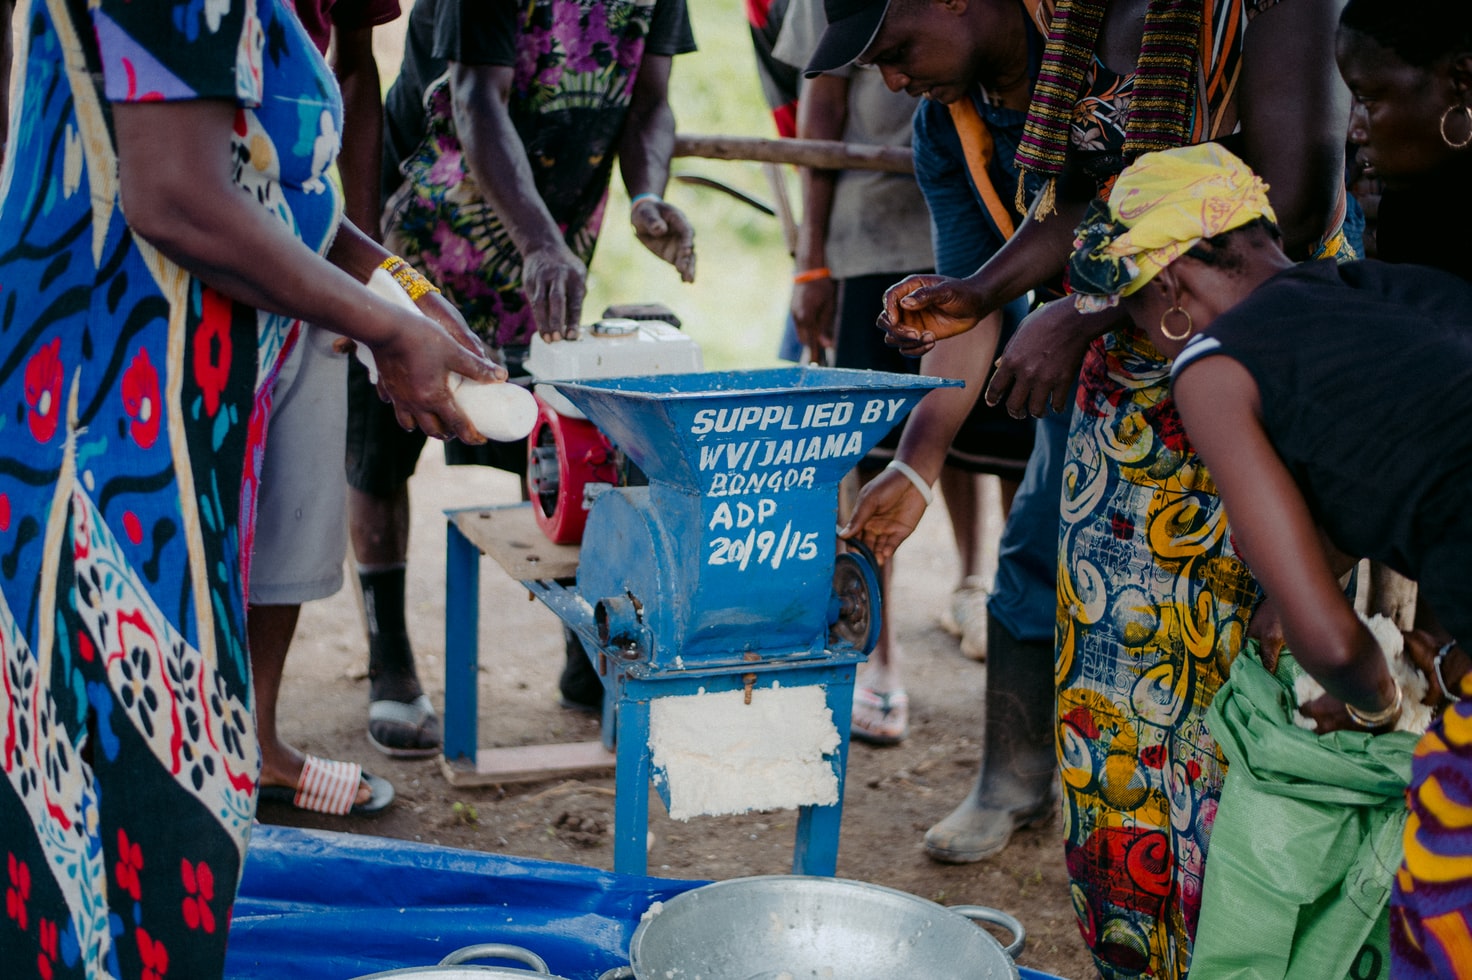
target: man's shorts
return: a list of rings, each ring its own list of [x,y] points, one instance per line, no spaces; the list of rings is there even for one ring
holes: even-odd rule
[[[399,425],[393,407],[379,398],[376,386],[369,382],[366,370],[354,359],[348,370],[346,477],[349,486],[374,498],[387,499],[395,495],[415,472],[418,459],[428,439],[420,430],[406,431]],[[483,465],[526,476],[527,441],[505,442],[490,441],[478,446],[471,446],[452,439],[444,443],[445,460],[450,465]],[[502,349],[499,358],[512,378],[525,376],[526,347]]]
[[[257,518],[251,569],[249,602],[253,605],[295,605],[335,594],[342,585],[346,542],[346,489],[341,456],[347,413],[345,393],[347,357],[331,350],[337,335],[304,323],[300,339],[282,367],[276,382],[257,499]]]
[[[907,357],[885,343],[883,331],[876,326],[886,289],[907,276],[903,273],[854,277],[841,281],[835,364],[840,367],[917,375],[921,360]],[[980,397],[953,440],[945,463],[964,471],[1020,481],[1032,449],[1035,425],[1032,419],[1017,420],[1010,417],[1003,406],[990,407]],[[903,430],[903,423],[883,438],[859,465],[865,472],[879,469],[892,460]],[[998,343],[998,352],[1008,342],[1024,309],[1021,305],[1004,318],[1004,329]]]

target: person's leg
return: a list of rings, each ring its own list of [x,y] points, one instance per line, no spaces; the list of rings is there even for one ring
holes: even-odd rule
[[[1052,414],[1039,424],[1031,458],[1011,509],[1001,540],[994,595],[989,602],[987,636],[988,655],[983,724],[983,754],[978,778],[967,798],[925,835],[925,850],[935,860],[956,863],[976,861],[1004,850],[1014,829],[1049,818],[1056,808],[1056,755],[1053,629],[1056,619],[1056,586],[1061,469],[1068,430],[1068,416]]]
[[[406,605],[407,555],[410,523],[408,486],[402,483],[389,497],[378,497],[355,489],[349,491],[349,526],[363,603],[369,647],[370,700],[410,703],[423,695],[407,630]]]
[[[428,757],[439,753],[442,741],[440,721],[420,684],[407,628],[405,593],[410,520],[408,484],[426,440],[422,433],[401,430],[390,406],[381,401],[362,368],[355,363],[349,367],[348,396],[349,415],[346,460],[348,491],[348,526],[361,593],[369,650],[369,741],[389,756],[409,758]]]
[[[987,603],[990,597],[995,570],[998,532],[989,534],[988,526],[1004,527],[1019,481],[1007,476],[995,477],[998,491],[995,495],[982,479],[991,479],[960,466],[948,465],[941,470],[940,486],[951,524],[959,562],[959,576],[948,605],[942,611],[940,622],[942,629],[959,639],[961,653],[972,660],[985,661],[987,646]]]
[[[851,737],[875,745],[892,745],[902,741],[908,733],[908,696],[903,684],[900,651],[893,639],[892,615],[886,611],[881,616],[880,633],[874,649],[856,671]],[[853,488],[852,492],[840,494],[840,510],[843,515],[850,513],[858,489],[880,471],[856,469],[843,481],[843,488]],[[896,561],[892,559],[878,570],[882,610],[888,604]]]
[[[903,681],[901,653],[893,638],[892,615],[881,616],[881,631],[874,650],[857,671],[851,731],[852,738],[878,745],[896,744],[908,735],[908,698]],[[918,360],[905,358],[883,342],[883,334],[874,327],[874,312],[882,307],[884,291],[906,273],[853,277],[839,282],[835,361],[837,367],[907,374],[918,373]],[[845,478],[840,491],[840,515],[850,513],[859,488],[891,460],[902,430],[897,428],[882,439],[855,471]],[[887,604],[896,561],[892,559],[879,571],[881,604]]]
[[[247,630],[256,706],[255,714],[262,761],[260,784],[264,787],[275,786],[296,787],[300,781],[306,756],[281,737],[277,725],[277,706],[285,662],[300,611],[301,605],[250,605],[247,616]],[[373,791],[367,781],[361,779],[353,805],[367,805],[372,799]]]
[[[1051,818],[1058,804],[1055,791],[1057,762],[1054,738],[1053,646],[1051,642],[1022,642],[1011,634],[995,619],[987,620],[988,680],[984,694],[983,743],[981,769],[970,793],[948,816],[928,830],[924,839],[925,851],[934,859],[950,863],[969,863],[1003,851],[1014,830]]]
[[[281,368],[276,381],[257,494],[257,518],[251,563],[246,625],[255,697],[255,711],[262,758],[261,786],[296,788],[301,781],[305,756],[282,738],[277,725],[279,695],[283,673],[302,603],[335,594],[341,586],[346,544],[344,517],[346,486],[343,471],[326,447],[342,445],[346,421],[346,359],[331,349],[335,335],[304,325],[297,344]],[[374,789],[361,779],[354,803],[362,806],[372,800]]]
[[[569,710],[592,714],[602,714],[605,688],[578,635],[564,624],[563,629],[565,658],[562,672],[559,678],[559,698],[561,706]]]
[[[951,524],[959,565],[959,581],[963,584],[970,580],[981,580],[985,574],[982,555],[982,522],[980,518],[983,496],[979,475],[961,468],[947,465],[942,468],[939,484]]]

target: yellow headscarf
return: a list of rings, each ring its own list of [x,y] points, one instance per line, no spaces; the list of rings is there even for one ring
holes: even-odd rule
[[[1086,312],[1110,306],[1143,287],[1163,269],[1202,240],[1232,230],[1261,217],[1277,221],[1267,197],[1267,185],[1236,156],[1215,143],[1205,143],[1142,155],[1121,173],[1114,184],[1107,207],[1095,206],[1077,230],[1069,277],[1079,309]]]

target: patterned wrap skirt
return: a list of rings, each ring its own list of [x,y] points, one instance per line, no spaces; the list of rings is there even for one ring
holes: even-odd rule
[[[1170,363],[1136,330],[1113,332],[1095,343],[1085,361],[1065,464],[1062,500],[1056,677],[1066,859],[1079,926],[1103,977],[1186,977],[1200,901],[1208,838],[1220,795],[1226,764],[1204,724],[1205,713],[1244,638],[1259,592],[1246,566],[1235,552],[1215,485],[1189,445],[1168,392]]]
[[[1417,744],[1408,798],[1410,810],[1404,832],[1404,861],[1395,880],[1390,906],[1390,929],[1393,976],[1407,980],[1472,977],[1472,694],[1463,687],[1461,702],[1450,705]]]

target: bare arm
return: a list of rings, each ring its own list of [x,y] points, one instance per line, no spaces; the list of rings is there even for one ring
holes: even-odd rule
[[[1227,511],[1237,544],[1280,615],[1287,644],[1301,664],[1335,698],[1370,714],[1393,702],[1395,685],[1376,641],[1359,620],[1341,587],[1301,491],[1271,444],[1259,414],[1257,387],[1245,367],[1227,357],[1206,357],[1185,369],[1173,386],[1174,399],[1193,444],[1210,469]]]
[[[912,276],[890,288],[885,297],[883,327],[889,335],[888,342],[910,356],[921,356],[938,341],[968,331],[985,316],[1061,274],[1071,251],[1074,230],[1084,213],[1088,202],[1058,201],[1058,210],[1040,221],[1030,214],[1003,247],[973,274],[961,280],[935,276]]]
[[[937,388],[923,398],[908,419],[894,457],[912,467],[927,484],[934,484],[941,474],[952,441],[977,403],[1002,325],[1002,313],[992,313],[975,329],[950,339],[921,360],[922,374],[965,380],[965,388]],[[927,506],[916,489],[902,473],[886,470],[867,483],[860,492],[853,514],[840,532],[841,538],[858,538],[872,550],[882,565],[913,532]]]
[[[1240,97],[1246,162],[1269,184],[1269,195],[1285,238],[1286,251],[1295,259],[1306,259],[1324,234],[1344,190],[1344,145],[1349,122],[1350,96],[1335,67],[1334,46],[1338,18],[1346,0],[1295,0],[1270,7],[1254,19],[1245,36]]]
[[[483,441],[450,400],[447,372],[454,371],[476,380],[493,381],[501,376],[495,366],[471,353],[429,318],[407,314],[367,290],[358,278],[320,257],[232,182],[231,135],[237,110],[233,104],[213,99],[187,102],[120,103],[112,107],[118,147],[120,192],[123,211],[132,230],[206,285],[246,305],[312,322],[369,345],[383,368],[384,388],[396,405],[401,423],[416,424],[432,436],[454,435],[469,443]]]
[[[631,203],[642,194],[655,195],[633,204],[630,217],[636,236],[650,251],[675,267],[684,282],[693,282],[695,265],[693,228],[680,210],[662,200],[667,185],[675,139],[675,118],[668,102],[668,88],[673,59],[669,56],[645,55],[637,73],[628,114],[618,145],[619,166]]]
[[[508,106],[514,71],[513,67],[451,64],[450,71],[454,119],[468,168],[483,196],[500,217],[523,260],[523,283],[540,333],[549,339],[576,334],[586,289],[587,266],[566,246],[561,230],[538,193],[525,147],[510,118]]]
[[[351,222],[375,240],[380,238],[380,181],[383,146],[383,114],[379,72],[372,46],[372,27],[363,27],[345,31],[335,31],[333,68],[342,91],[344,111],[344,140],[338,163],[342,179],[346,215]]]
[[[800,170],[802,202],[802,221],[798,231],[795,269],[802,271],[827,267],[826,243],[834,196],[840,171],[805,167]],[[821,75],[802,83],[798,102],[797,135],[800,139],[841,140],[847,120],[850,81],[842,76]],[[822,361],[821,352],[835,345],[836,285],[830,277],[794,285],[790,306],[799,338],[815,361]]]

